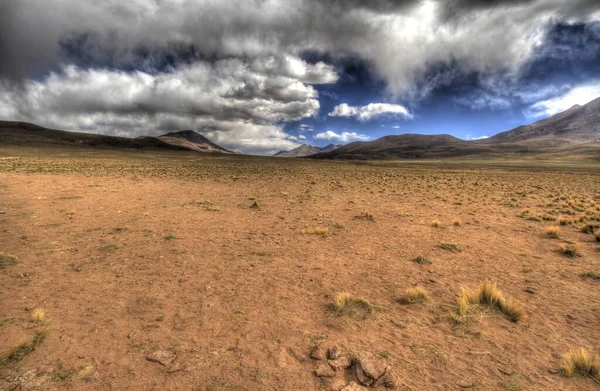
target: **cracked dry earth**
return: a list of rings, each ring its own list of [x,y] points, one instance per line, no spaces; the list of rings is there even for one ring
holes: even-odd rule
[[[0,251],[14,258],[0,267],[0,356],[0,389],[147,390],[332,390],[387,389],[410,390],[598,390],[593,379],[560,375],[562,354],[581,345],[600,353],[600,247],[592,234],[581,231],[580,225],[599,223],[599,173],[404,166],[395,167],[268,159],[109,156],[19,156],[0,160]],[[495,310],[479,308],[463,323],[452,319],[460,286],[475,287],[486,279],[496,282],[500,290],[523,305],[527,317],[514,323]],[[356,311],[341,311],[333,305],[342,291],[366,303]],[[419,286],[428,291],[428,300],[405,305],[400,299],[407,288]],[[545,228],[568,216],[557,239],[546,236]],[[579,254],[571,258],[557,251],[560,244],[579,244]],[[34,350],[6,359],[21,344],[29,345],[43,332]],[[429,262],[414,262],[419,254]]]

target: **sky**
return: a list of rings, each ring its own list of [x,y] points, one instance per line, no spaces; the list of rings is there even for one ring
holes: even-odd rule
[[[600,2],[596,0],[237,0],[102,0],[1,0],[0,5],[0,120],[18,120],[58,129],[132,137],[159,134],[193,128],[220,145],[242,153],[268,155],[306,143],[320,146],[372,140],[385,135],[409,133],[448,134],[467,140],[483,138],[538,120],[600,96]]]

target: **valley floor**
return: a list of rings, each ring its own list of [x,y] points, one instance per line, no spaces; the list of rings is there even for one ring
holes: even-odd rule
[[[157,390],[328,390],[357,381],[355,366],[317,377],[327,363],[309,357],[314,346],[337,347],[350,359],[365,357],[386,370],[386,386],[401,390],[596,390],[599,385],[589,378],[561,376],[562,354],[581,345],[600,354],[600,246],[592,234],[581,232],[580,227],[600,223],[600,172],[538,171],[425,166],[378,166],[282,159],[210,158],[191,156],[181,158],[115,155],[63,156],[8,156],[0,157],[0,260],[0,389],[22,389]],[[456,320],[456,299],[461,287],[476,287],[486,280],[494,281],[503,293],[521,303],[527,316],[515,323],[493,309],[473,305],[466,317]],[[347,292],[366,301],[351,310],[333,308],[338,293]],[[405,289],[419,286],[428,292],[427,302],[402,304]],[[560,245],[579,245],[579,254],[572,258],[557,251]],[[562,218],[558,239],[548,236],[545,228],[558,225]],[[34,347],[9,356],[20,345]]]

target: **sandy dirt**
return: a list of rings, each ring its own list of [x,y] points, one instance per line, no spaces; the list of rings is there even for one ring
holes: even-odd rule
[[[600,222],[600,174],[592,173],[429,167],[394,167],[271,159],[224,159],[121,157],[47,157],[4,158],[0,160],[0,251],[18,258],[18,262],[0,269],[0,354],[5,355],[22,343],[28,343],[39,329],[50,330],[34,351],[0,369],[0,389],[173,390],[331,390],[357,380],[354,368],[338,369],[332,377],[317,377],[314,371],[326,362],[309,357],[314,346],[338,347],[350,359],[370,354],[376,362],[387,367],[388,387],[400,390],[596,390],[599,384],[584,377],[566,378],[560,372],[562,354],[580,345],[600,353],[600,247],[593,235],[579,231],[582,224]],[[526,317],[516,324],[495,310],[480,308],[463,324],[452,319],[460,286],[474,287],[487,279],[495,281],[499,289],[525,306]],[[369,313],[340,314],[331,308],[339,292],[349,292],[370,302]],[[405,306],[399,300],[406,288],[421,286],[429,292],[429,301]],[[544,231],[561,216],[574,220],[563,224],[559,238],[550,238]],[[580,244],[579,256],[569,257],[556,251],[560,244]],[[44,320],[33,321],[34,309],[44,309]],[[315,227],[327,227],[327,235],[311,233]],[[422,254],[431,264],[419,264],[413,260]],[[456,245],[455,251],[442,248],[441,244]],[[151,361],[159,355],[167,365]],[[370,214],[374,219],[356,218]]]

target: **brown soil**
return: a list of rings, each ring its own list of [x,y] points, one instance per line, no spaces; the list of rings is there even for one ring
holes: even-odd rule
[[[52,330],[38,347],[21,361],[0,369],[0,389],[38,384],[42,389],[165,390],[329,390],[334,380],[313,375],[322,362],[309,358],[313,345],[339,346],[346,355],[365,351],[386,362],[399,390],[593,390],[599,387],[591,378],[564,378],[559,372],[562,354],[581,345],[600,353],[600,278],[583,278],[582,273],[600,274],[600,252],[594,236],[580,231],[580,216],[587,215],[587,223],[599,222],[599,174],[509,170],[452,169],[440,167],[391,167],[274,159],[144,157],[140,156],[17,157],[0,159],[0,251],[18,257],[18,262],[0,269],[0,356],[32,338],[40,326],[32,321],[32,310],[41,307]],[[496,282],[499,289],[522,304],[528,316],[515,324],[495,310],[480,310],[462,325],[451,318],[460,286],[475,287],[488,278]],[[331,307],[338,292],[348,292],[371,303],[370,312],[340,314]],[[429,292],[428,302],[405,305],[398,302],[407,288],[421,286]],[[559,239],[548,238],[544,230],[561,215],[577,220],[562,227]],[[580,256],[571,258],[557,252],[560,243],[580,243]],[[336,376],[346,382],[357,378],[342,369]],[[314,227],[328,227],[327,235],[312,234]],[[423,254],[431,264],[419,264],[413,260]]]

